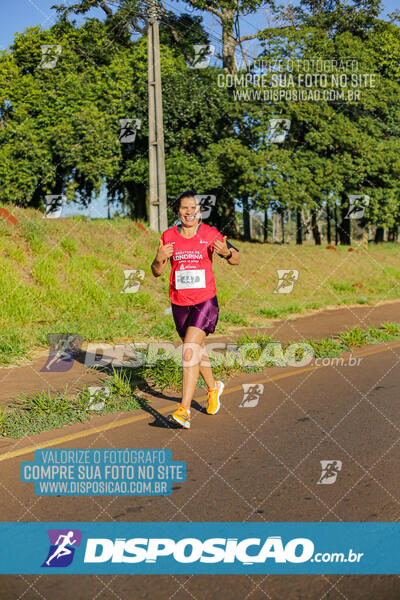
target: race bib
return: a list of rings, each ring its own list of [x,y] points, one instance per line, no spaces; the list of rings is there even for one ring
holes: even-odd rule
[[[195,270],[184,270],[175,272],[175,286],[177,290],[184,289],[206,288],[205,279],[205,269],[197,269]]]

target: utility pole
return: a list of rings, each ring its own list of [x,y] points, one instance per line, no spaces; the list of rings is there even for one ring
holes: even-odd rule
[[[150,229],[157,231],[163,231],[168,228],[167,213],[166,188],[163,123],[160,56],[158,18],[158,5],[157,0],[148,0],[148,104],[149,126],[149,203]]]

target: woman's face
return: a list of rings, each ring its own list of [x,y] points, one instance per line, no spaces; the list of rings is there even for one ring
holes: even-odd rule
[[[198,224],[200,213],[200,207],[198,201],[193,197],[189,197],[181,199],[180,206],[178,212],[182,225],[186,227],[192,227]]]

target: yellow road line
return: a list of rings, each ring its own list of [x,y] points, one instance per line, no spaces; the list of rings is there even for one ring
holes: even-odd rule
[[[391,344],[391,346],[384,348],[380,349],[380,348],[374,350],[370,350],[362,353],[358,355],[354,355],[357,357],[361,357],[374,354],[380,353],[391,349],[400,347],[400,342],[395,343],[389,342],[387,342]]]
[[[0,462],[31,453],[38,449],[50,447],[61,444],[92,435],[117,428],[128,424],[146,419],[151,413],[147,413],[133,417],[129,417],[110,423],[88,429],[76,433],[58,437],[48,441],[40,443],[36,446],[28,446],[13,451],[0,454]],[[316,370],[327,367],[326,366],[313,366],[297,369],[288,373],[268,377],[253,382],[254,384],[271,382],[290,377],[298,374]],[[360,357],[381,353],[400,346],[400,342],[388,347],[368,351],[358,355],[353,356]],[[225,396],[243,389],[242,384],[225,390]],[[169,405],[157,410],[157,412],[163,414],[171,410],[171,405]],[[208,397],[205,395],[194,399],[198,402],[205,400]]]

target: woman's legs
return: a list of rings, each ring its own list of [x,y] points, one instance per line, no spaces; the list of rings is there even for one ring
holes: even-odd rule
[[[204,331],[196,327],[190,326],[187,329],[183,342],[183,380],[182,403],[185,409],[190,410],[191,401],[196,387],[200,370],[200,364],[202,357],[204,346],[204,342],[206,335]]]
[[[183,351],[183,361],[191,362],[189,366],[183,366],[183,382],[182,405],[188,410],[190,410],[190,406],[195,389],[197,384],[199,373],[201,374],[207,386],[211,389],[215,387],[216,381],[213,375],[208,354],[205,344],[205,340],[206,336],[205,332],[195,327],[189,326],[184,338],[181,338],[184,344]],[[194,351],[194,356],[191,355]]]
[[[203,357],[200,364],[200,373],[209,389],[213,389],[215,387],[216,383],[211,367],[209,358],[207,350],[204,341],[203,343]]]

